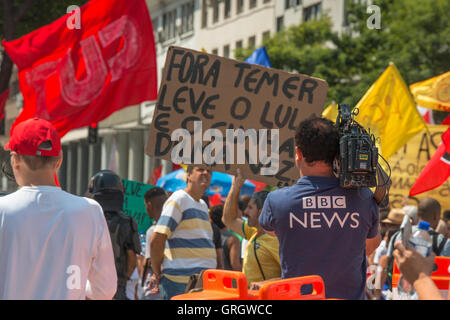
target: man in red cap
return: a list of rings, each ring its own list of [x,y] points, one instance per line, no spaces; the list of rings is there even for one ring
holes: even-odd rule
[[[20,188],[15,192],[0,199],[0,299],[59,299],[111,299],[116,291],[117,279],[109,231],[100,205],[93,200],[72,195],[62,190],[56,184],[54,178],[62,162],[61,143],[59,134],[49,121],[34,118],[20,123],[12,130],[9,143],[4,147],[11,152],[11,164],[15,179]]]

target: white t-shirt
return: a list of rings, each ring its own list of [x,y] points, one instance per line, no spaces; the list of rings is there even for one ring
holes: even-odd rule
[[[375,252],[373,261],[374,263],[374,264],[378,265],[381,258],[381,257],[387,253],[387,245],[385,240],[383,239],[378,247]]]
[[[35,186],[33,187],[23,187],[11,194],[0,198],[0,300],[7,299],[41,300],[54,299],[62,300],[69,299],[111,299],[116,292],[117,278],[112,247],[108,227],[101,206],[94,200],[75,196],[53,186]]]

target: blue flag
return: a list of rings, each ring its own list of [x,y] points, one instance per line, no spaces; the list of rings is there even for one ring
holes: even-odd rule
[[[245,62],[253,64],[256,64],[271,68],[272,66],[268,55],[265,46],[260,47],[262,48],[257,49],[252,53],[250,57],[245,60]]]

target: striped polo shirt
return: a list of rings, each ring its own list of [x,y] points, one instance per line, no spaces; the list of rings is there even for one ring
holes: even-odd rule
[[[190,275],[197,273],[205,269],[215,269],[217,265],[215,246],[213,242],[213,232],[209,218],[207,205],[203,200],[195,201],[185,190],[180,190],[173,193],[164,204],[161,216],[155,227],[155,232],[167,235],[168,238],[165,245],[164,258],[162,266],[162,274],[170,280],[179,283],[187,283]]]

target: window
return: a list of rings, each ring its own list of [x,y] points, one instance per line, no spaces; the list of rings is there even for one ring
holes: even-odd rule
[[[270,39],[270,30],[266,31],[262,34],[262,36],[263,42]]]
[[[158,30],[158,24],[159,20],[158,17],[154,17],[156,18],[152,19],[152,24],[153,28],[155,31]]]
[[[237,41],[236,42],[236,49],[239,49],[243,47],[243,41],[241,40]]]
[[[163,16],[163,24],[164,40],[167,40],[175,38],[176,32],[176,9],[169,12],[164,13]]]
[[[208,10],[208,6],[207,4],[208,0],[203,0],[202,3],[202,28],[205,28],[207,26]]]
[[[253,49],[254,47],[255,49],[256,43],[256,37],[254,36],[250,37],[249,38],[248,43],[248,47]]]
[[[154,33],[154,37],[155,41],[159,41],[159,37],[158,32],[159,25],[158,24],[159,20],[156,16],[156,18],[152,19],[152,25]]]
[[[228,58],[229,58],[230,54],[230,47],[229,45],[225,45],[223,48],[223,57]]]
[[[306,8],[304,8],[303,13],[303,21],[308,21],[319,18],[320,17],[322,8],[321,7],[321,3],[318,3],[316,4]]]
[[[244,8],[244,0],[237,0],[237,7],[236,5],[237,10],[236,13],[238,14],[242,12]]]
[[[213,7],[213,23],[217,23],[219,18],[219,2],[216,0],[215,2],[214,0]]]
[[[218,49],[216,48],[212,50],[212,54],[218,55]]]
[[[263,0],[263,3],[267,3],[271,2],[271,0]]]
[[[190,2],[183,4],[181,8],[182,9],[182,13],[181,32],[182,34],[193,30],[193,26],[194,8],[194,1],[190,1]]]
[[[348,16],[349,18],[348,11],[348,5],[347,1],[349,0],[344,0],[344,13],[343,26],[347,26],[349,25],[349,21]]]
[[[285,0],[285,9],[289,9],[291,6],[291,0]]]
[[[285,9],[288,9],[292,7],[301,5],[302,3],[302,1],[300,0],[285,0]]]
[[[250,0],[249,7],[251,9],[256,7],[257,5],[257,0]]]
[[[279,17],[278,17],[276,22],[277,24],[276,23],[277,32],[280,32],[283,28],[284,22],[284,18],[285,17],[281,16]]]
[[[224,13],[224,18],[226,19],[230,17],[231,9],[231,0],[225,0],[224,3],[225,8]]]

